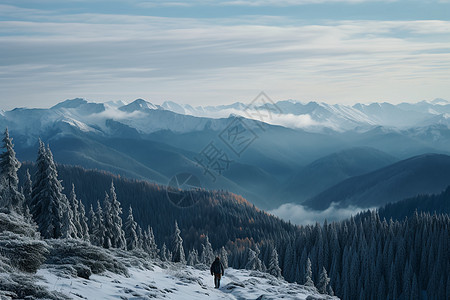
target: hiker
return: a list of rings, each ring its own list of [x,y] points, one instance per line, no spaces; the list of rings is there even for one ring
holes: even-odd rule
[[[222,275],[223,277],[224,273],[224,267],[219,257],[216,257],[214,262],[212,264],[210,269],[211,275],[214,275],[214,278],[215,288],[219,288],[220,286],[220,280]]]

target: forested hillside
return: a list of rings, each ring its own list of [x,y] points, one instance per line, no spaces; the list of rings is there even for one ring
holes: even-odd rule
[[[382,207],[378,210],[381,218],[400,220],[405,217],[409,217],[413,215],[415,211],[422,212],[427,212],[432,214],[435,212],[439,214],[450,214],[450,187],[448,187],[442,193],[430,195],[419,195],[415,197],[407,199],[397,202],[388,204]]]
[[[82,200],[88,211],[91,204],[96,209],[98,200],[102,203],[105,196],[105,192],[110,190],[111,182],[114,184],[117,197],[126,213],[131,204],[135,220],[145,229],[149,224],[154,230],[156,241],[161,245],[170,243],[170,237],[173,232],[173,225],[176,220],[182,232],[182,236],[187,249],[199,245],[199,237],[208,234],[211,242],[215,247],[220,247],[230,241],[249,238],[257,242],[274,238],[282,240],[295,231],[295,227],[256,208],[240,196],[224,191],[214,191],[202,190],[190,191],[196,202],[194,206],[181,208],[174,205],[168,197],[165,186],[154,184],[147,182],[122,178],[106,172],[87,170],[77,167],[58,165],[58,176],[68,194],[72,188],[72,182],[75,186],[77,197]],[[24,163],[20,171],[21,177],[25,175],[27,167],[32,174],[36,168],[32,165]]]

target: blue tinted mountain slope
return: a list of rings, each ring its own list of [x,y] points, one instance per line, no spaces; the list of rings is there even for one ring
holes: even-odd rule
[[[333,202],[341,207],[354,206],[362,208],[379,207],[387,203],[399,201],[406,198],[422,194],[438,193],[447,187],[450,181],[450,156],[438,154],[426,154],[401,161],[375,171],[362,175],[350,178],[341,182],[308,200],[304,204],[315,209],[325,209],[330,206]]]
[[[334,152],[338,149],[342,148],[345,143],[340,137],[321,133],[312,133],[301,130],[295,130],[287,128],[265,124],[263,130],[257,127],[253,129],[257,137],[239,157],[230,152],[230,155],[235,161],[257,166],[266,171],[282,178],[286,178],[290,176],[292,172],[318,158]],[[207,145],[212,141],[227,150],[228,146],[219,139],[220,131],[207,130],[184,133],[176,133],[169,131],[161,131],[150,134],[147,138],[157,141],[165,143],[175,147],[185,149],[193,152],[198,153]],[[233,118],[228,118],[229,122],[232,122]],[[254,121],[249,121],[250,124]]]
[[[294,174],[291,180],[281,188],[280,194],[289,201],[300,203],[303,201],[348,178],[366,173],[384,167],[397,161],[395,157],[373,148],[365,147],[353,148],[334,153],[319,159],[306,166]]]
[[[432,130],[431,134],[424,134],[424,132],[429,132],[430,127],[414,128],[406,130],[400,130],[378,126],[367,131],[361,132],[355,132],[353,131],[342,133],[342,138],[349,143],[353,145],[372,147],[392,155],[401,159],[405,159],[425,153],[439,153],[450,154],[448,147],[444,147],[450,142],[445,137],[450,131],[448,128],[442,128],[442,131]]]

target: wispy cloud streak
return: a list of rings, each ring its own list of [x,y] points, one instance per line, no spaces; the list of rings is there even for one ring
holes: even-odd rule
[[[259,90],[267,90],[275,99],[294,98],[302,100],[326,99],[331,102],[373,101],[383,99],[397,101],[450,96],[448,73],[450,66],[450,21],[430,20],[406,21],[369,21],[359,20],[337,21],[330,20],[309,24],[298,24],[286,17],[284,25],[269,17],[190,18],[90,13],[62,14],[49,10],[26,9],[3,4],[0,15],[4,20],[0,22],[0,83],[2,108],[11,108],[16,104],[11,101],[40,101],[45,107],[61,99],[79,96],[101,100],[126,99],[145,97],[159,103],[167,99],[194,104],[213,104],[252,99]]]

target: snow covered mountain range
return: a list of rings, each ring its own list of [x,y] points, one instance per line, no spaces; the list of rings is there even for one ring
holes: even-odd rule
[[[389,128],[404,129],[424,127],[432,125],[450,126],[450,102],[443,99],[436,99],[432,101],[423,101],[416,103],[403,103],[395,105],[387,103],[357,104],[352,106],[319,102],[313,102],[303,103],[291,100],[281,101],[275,103],[269,102],[249,105],[238,102],[228,105],[198,107],[167,101],[160,105],[156,105],[142,99],[138,99],[130,103],[119,101],[113,101],[102,103],[89,102],[84,99],[77,98],[64,101],[48,109],[31,109],[19,108],[9,111],[1,111],[0,120],[4,123],[6,119],[14,123],[16,131],[20,128],[34,134],[39,129],[43,130],[51,124],[57,122],[62,122],[86,132],[108,131],[106,120],[116,120],[143,133],[150,133],[162,130],[167,130],[183,133],[208,129],[217,130],[227,125],[225,120],[231,116],[240,116],[275,125],[315,132],[330,129],[339,132],[353,130],[367,130],[379,126]]]
[[[35,161],[38,138],[51,145],[57,162],[108,171],[128,177],[149,180],[166,185],[172,177],[181,172],[187,172],[199,177],[203,187],[210,189],[224,189],[242,195],[262,209],[273,209],[284,203],[293,202],[302,203],[343,180],[370,172],[401,160],[428,153],[450,154],[450,102],[439,98],[429,102],[391,104],[387,103],[357,104],[352,106],[314,102],[304,103],[290,100],[277,102],[259,101],[247,105],[239,102],[229,105],[197,107],[169,102],[157,105],[141,99],[128,103],[117,101],[97,103],[78,98],[64,101],[48,109],[18,108],[0,113],[0,128],[8,127],[15,142],[18,158],[23,161]],[[216,146],[220,152],[228,157],[226,166],[213,179],[198,162],[198,158],[209,144]],[[231,124],[236,120],[236,116],[240,116],[248,134],[253,140],[238,154],[230,145],[232,138]],[[429,193],[441,191],[446,186],[432,187],[419,192]],[[315,184],[306,184],[304,179],[313,180]]]
[[[401,128],[419,127],[434,124],[442,124],[449,125],[450,111],[450,102],[443,99],[436,99],[430,102],[424,101],[417,103],[403,103],[396,105],[388,103],[356,104],[352,106],[336,104],[332,105],[322,102],[313,102],[303,103],[293,100],[281,101],[274,103],[268,102],[264,103],[247,105],[243,103],[237,102],[230,105],[192,107],[191,105],[181,105],[174,102],[166,101],[158,108],[172,111],[181,114],[203,117],[222,118],[227,117],[231,114],[263,120],[271,124],[294,128],[302,128],[308,130],[318,130],[322,128],[327,128],[339,131],[344,131],[359,128],[368,128],[372,126],[377,126]],[[266,113],[267,118],[263,118],[254,112],[258,110],[272,112],[271,117]]]

